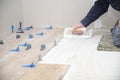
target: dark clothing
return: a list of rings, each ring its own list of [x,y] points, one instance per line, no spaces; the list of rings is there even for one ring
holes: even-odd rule
[[[91,23],[97,19],[103,14],[108,11],[109,4],[110,5],[116,10],[120,11],[120,0],[97,0],[94,4],[94,5],[90,10],[87,15],[82,21],[81,19],[81,23],[86,27]]]
[[[119,47],[120,47],[120,27],[118,27],[118,21],[111,30],[113,41],[114,46]]]

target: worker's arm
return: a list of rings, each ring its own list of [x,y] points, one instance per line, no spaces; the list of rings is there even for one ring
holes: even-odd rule
[[[86,27],[91,23],[97,19],[103,14],[106,12],[107,12],[109,6],[109,2],[108,4],[107,0],[97,0],[94,4],[92,8],[90,10],[86,16],[82,21],[81,19],[81,23],[85,26],[83,27]]]
[[[85,28],[86,27],[91,23],[97,19],[103,14],[106,12],[107,12],[109,6],[109,2],[108,4],[107,0],[97,0],[94,4],[93,6],[88,13],[84,19],[82,19],[80,23],[74,27],[73,28],[72,33],[75,34],[83,34],[83,30],[82,32],[81,28]]]

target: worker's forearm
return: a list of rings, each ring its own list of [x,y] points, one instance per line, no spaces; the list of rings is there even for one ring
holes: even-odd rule
[[[82,21],[81,19],[81,23],[86,27],[91,23],[97,19],[108,10],[109,4],[107,1],[108,0],[97,0],[94,5],[90,10],[87,15]]]

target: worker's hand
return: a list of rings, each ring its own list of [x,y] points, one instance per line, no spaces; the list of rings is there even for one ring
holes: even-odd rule
[[[83,34],[86,28],[80,23],[81,24],[79,24],[74,27],[73,26],[72,34],[81,35]]]
[[[120,27],[120,19],[118,22],[118,27]]]

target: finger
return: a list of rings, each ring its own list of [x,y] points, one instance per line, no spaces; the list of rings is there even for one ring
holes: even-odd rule
[[[77,33],[77,35],[79,35],[83,34],[83,31],[82,30],[78,30]]]
[[[78,29],[78,27],[74,27],[72,30],[72,34],[75,34],[77,29]]]
[[[79,35],[83,34],[83,31],[79,29],[75,31],[74,34]]]

